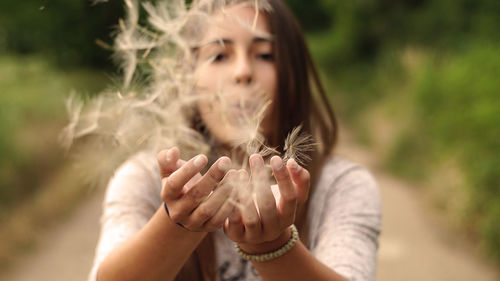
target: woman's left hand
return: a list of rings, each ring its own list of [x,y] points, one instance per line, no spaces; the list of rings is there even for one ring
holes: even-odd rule
[[[289,226],[294,223],[297,209],[307,201],[310,183],[310,175],[308,171],[300,166],[291,158],[285,165],[279,156],[272,157],[270,162],[273,173],[279,188],[280,197],[276,200],[267,179],[268,173],[263,159],[259,154],[255,154],[250,157],[251,179],[246,187],[241,187],[251,192],[240,192],[238,207],[226,221],[224,228],[226,235],[240,246],[247,253],[262,253],[275,250],[285,244],[290,237]],[[247,178],[248,174],[244,172]]]

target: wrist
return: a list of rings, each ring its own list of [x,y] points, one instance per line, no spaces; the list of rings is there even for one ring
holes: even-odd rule
[[[266,253],[274,251],[278,249],[287,243],[291,238],[291,231],[288,226],[277,238],[271,241],[256,244],[242,243],[238,243],[239,248],[247,253],[252,254],[259,254]]]
[[[185,227],[180,223],[174,221],[170,216],[169,210],[165,202],[163,205],[162,209],[164,209],[167,219],[165,220],[170,229],[172,229],[179,235],[184,236],[186,235],[194,237],[199,237],[203,238],[209,232],[203,231],[194,231],[190,230]]]
[[[236,245],[237,251],[242,258],[249,261],[254,262],[266,262],[280,257],[285,254],[293,248],[299,239],[299,235],[296,227],[292,224],[288,229],[290,233],[290,237],[287,242],[277,249],[263,253],[259,253],[259,254],[248,252],[243,249],[238,245]],[[275,246],[280,242],[283,235],[277,239],[266,243],[265,247],[261,247],[265,244],[264,243],[256,245],[258,246],[257,250],[262,251],[267,248],[268,249]],[[250,252],[257,249],[254,247],[250,247]]]

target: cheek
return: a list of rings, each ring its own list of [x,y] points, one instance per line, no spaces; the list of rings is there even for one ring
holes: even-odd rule
[[[266,98],[274,103],[277,96],[277,90],[278,86],[277,75],[276,69],[274,65],[266,65],[261,67],[259,71],[260,75],[259,80],[262,88],[267,94]],[[262,132],[268,139],[271,135],[273,130],[274,118],[271,112],[273,107],[271,104],[267,109],[266,114],[265,112],[265,117],[262,121],[261,126],[261,134]]]
[[[231,121],[229,116],[221,111],[221,107],[219,102],[213,99],[208,100],[203,100],[198,103],[199,112],[204,124],[212,136],[220,142],[224,144],[229,144],[235,140],[234,136],[238,134],[237,129],[231,125]]]
[[[269,100],[274,100],[277,90],[277,74],[274,65],[265,65],[260,67],[256,73],[258,76],[259,74],[258,80],[261,85],[260,85],[263,89],[268,95]]]
[[[196,89],[199,94],[204,95],[210,94],[212,95],[224,89],[230,82],[227,76],[227,71],[222,67],[215,67],[207,66],[197,70],[194,77]]]
[[[205,67],[201,67],[197,69],[196,68],[195,77],[195,84],[197,88],[201,91],[205,91],[202,89],[209,89],[213,87],[213,79],[209,78],[213,75],[210,75],[210,71]]]

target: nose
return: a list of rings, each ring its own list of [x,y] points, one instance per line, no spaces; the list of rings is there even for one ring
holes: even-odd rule
[[[234,73],[234,79],[236,84],[240,84],[244,85],[251,84],[253,79],[253,68],[251,64],[250,60],[247,55],[242,54],[237,57]]]

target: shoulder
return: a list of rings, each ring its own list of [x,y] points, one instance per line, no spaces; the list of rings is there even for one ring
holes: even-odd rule
[[[314,186],[315,193],[336,192],[353,188],[363,188],[378,192],[378,186],[374,176],[368,168],[360,164],[345,158],[338,156],[333,156],[327,160],[320,171],[319,177],[315,187]]]
[[[160,192],[161,184],[155,155],[151,153],[141,152],[131,157],[118,168],[108,184],[105,199],[103,203],[103,212],[101,218],[101,232],[92,270],[89,276],[89,280],[94,280],[100,263],[107,255],[122,243],[134,235],[148,222],[150,218],[161,204]]]
[[[360,204],[365,205],[370,205],[374,208],[380,208],[380,194],[379,187],[375,178],[371,171],[363,165],[342,157],[334,156],[327,160],[322,168],[317,182],[313,190],[312,200],[317,202],[321,200],[323,204],[313,204],[316,206],[313,209],[317,207],[325,207],[328,202],[337,201],[336,205],[340,204],[343,206],[356,207]]]
[[[334,156],[327,161],[322,169],[316,184],[311,195],[308,208],[308,217],[311,229],[314,232],[324,225],[340,225],[344,220],[352,222],[354,218],[359,218],[377,228],[379,227],[381,215],[381,201],[379,187],[372,173],[364,166],[360,164],[338,156]]]
[[[156,205],[158,203],[161,186],[161,180],[159,175],[157,162],[154,153],[140,152],[131,157],[120,166],[110,180],[107,188],[106,201],[113,201],[118,200],[124,202],[141,200],[150,201]]]
[[[149,178],[153,178],[158,176],[158,166],[157,162],[156,157],[153,153],[147,152],[139,152],[126,160],[117,170],[114,177],[121,176],[137,176]]]

